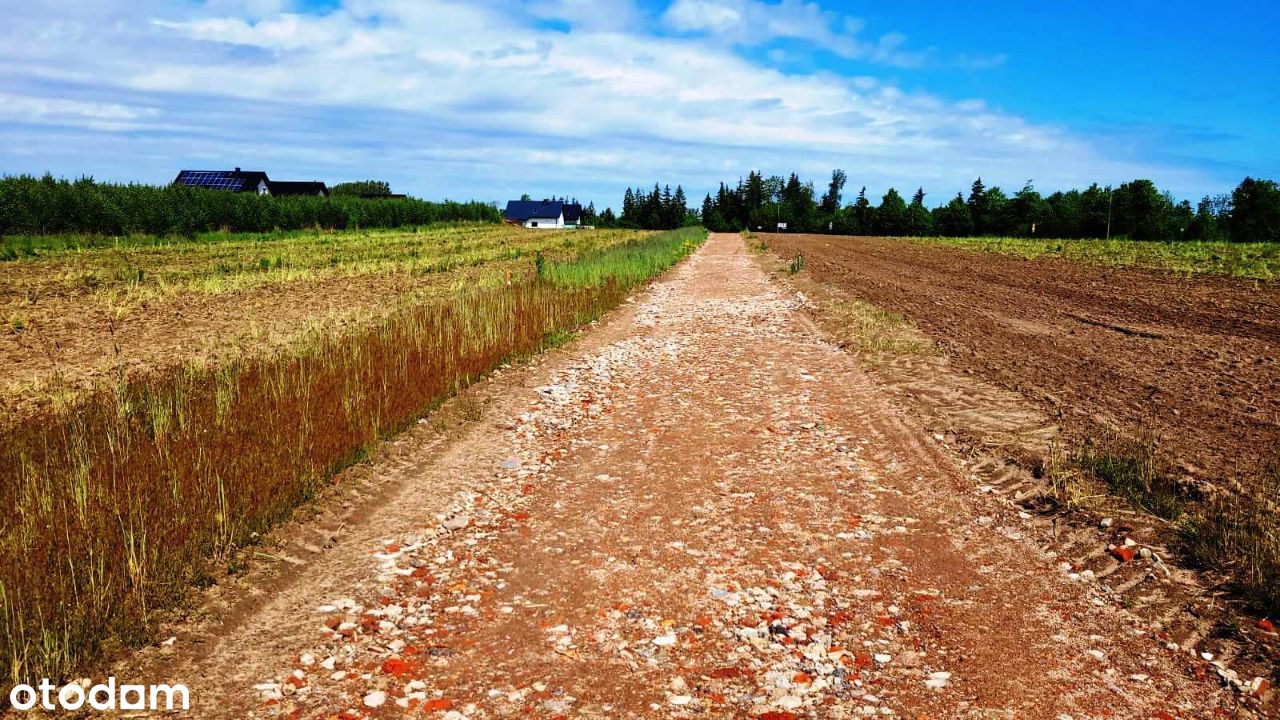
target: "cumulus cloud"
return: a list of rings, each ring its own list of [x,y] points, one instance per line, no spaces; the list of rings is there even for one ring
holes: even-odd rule
[[[704,33],[735,44],[756,45],[779,39],[787,39],[803,41],[846,58],[866,60],[902,67],[917,67],[925,63],[933,51],[906,49],[906,36],[898,32],[888,32],[877,38],[864,39],[864,24],[860,19],[825,10],[817,3],[800,0],[780,0],[774,3],[757,0],[675,0],[664,14],[665,21],[674,31],[688,33]]]
[[[64,135],[44,154],[51,162],[120,164],[119,172],[150,172],[159,180],[187,160],[227,158],[226,165],[283,164],[291,175],[328,177],[385,176],[415,193],[500,199],[521,189],[610,196],[629,183],[671,180],[698,192],[751,167],[798,170],[817,179],[839,165],[873,188],[906,181],[961,187],[978,174],[1018,183],[1031,176],[1048,186],[1152,173],[1149,164],[1103,157],[1091,143],[1055,127],[1033,123],[975,101],[953,102],[863,76],[787,74],[739,55],[725,40],[737,36],[763,4],[749,0],[677,0],[658,21],[680,30],[676,37],[647,31],[642,18],[619,24],[579,10],[580,0],[549,0],[531,5],[430,0],[348,0],[326,13],[304,13],[289,3],[215,1],[199,7],[103,0],[93,22],[58,13],[62,35],[83,40],[51,46],[31,38],[54,19],[34,12],[0,33],[0,92],[26,97],[0,117],[0,152],[31,159],[29,143],[52,116],[90,117],[93,112],[137,112],[133,117],[98,120],[151,131],[110,139],[96,134]],[[763,26],[776,37],[806,38],[870,58],[904,57],[905,38],[891,33],[866,44],[857,38],[862,29],[809,3],[784,0]],[[1168,185],[1197,181],[1190,172],[1163,167]],[[639,12],[629,0],[612,0],[615,19]]]

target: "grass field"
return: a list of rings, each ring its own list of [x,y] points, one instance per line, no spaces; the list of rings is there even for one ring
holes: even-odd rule
[[[7,298],[32,294],[93,292],[108,295],[152,295],[185,291],[216,293],[293,280],[375,273],[426,275],[548,252],[576,253],[611,246],[634,236],[634,231],[553,232],[531,233],[505,225],[471,223],[431,226],[410,230],[337,231],[298,231],[269,234],[206,234],[192,240],[146,237],[120,238],[106,244],[101,238],[78,236],[39,238],[46,246],[0,264],[6,271],[0,282],[0,293]]]
[[[314,324],[351,326],[377,321],[394,307],[448,294],[462,286],[501,286],[509,273],[517,281],[535,274],[534,255],[552,262],[610,248],[645,235],[627,230],[536,232],[503,225],[474,223],[442,225],[394,231],[301,231],[272,234],[207,234],[191,240],[167,238],[124,238],[111,241],[85,236],[54,238],[37,251],[0,264],[0,408],[16,395],[30,398],[36,386],[58,391],[80,387],[86,377],[205,357],[223,359],[231,350],[240,355],[291,343],[297,332]]]
[[[1051,257],[1115,267],[1134,267],[1190,274],[1207,274],[1266,280],[1280,278],[1280,243],[1180,242],[1136,242],[1125,239],[1101,240],[1066,240],[1010,238],[965,238],[932,237],[928,238],[900,238],[907,241],[929,243],[965,249],[1016,255],[1028,259]]]
[[[157,611],[172,606],[249,538],[287,517],[368,446],[421,416],[445,398],[507,359],[536,352],[623,300],[635,287],[688,255],[706,236],[700,228],[664,233],[538,233],[500,228],[442,228],[426,233],[294,238],[229,239],[215,243],[143,244],[117,252],[170,252],[174,267],[148,255],[156,274],[197,292],[217,292],[201,280],[210,263],[234,264],[233,278],[252,273],[252,260],[269,248],[299,272],[337,272],[324,258],[341,257],[337,267],[356,272],[411,272],[442,263],[483,269],[437,293],[401,303],[371,322],[341,329],[320,328],[301,334],[286,350],[241,356],[222,364],[182,363],[100,384],[63,405],[50,405],[0,430],[0,502],[19,511],[0,517],[0,654],[10,678],[66,676],[96,658],[105,644],[143,642]],[[72,250],[102,264],[112,261],[95,250]],[[507,286],[508,262],[519,258],[523,266]],[[54,254],[42,261],[65,262]]]

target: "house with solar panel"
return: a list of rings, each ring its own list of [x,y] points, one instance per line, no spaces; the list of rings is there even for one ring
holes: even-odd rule
[[[560,229],[578,227],[581,220],[582,208],[580,204],[553,200],[534,201],[530,200],[513,200],[508,202],[504,214],[504,220],[509,223],[521,225],[526,228],[541,229]]]
[[[293,196],[311,196],[328,197],[329,193],[326,183],[318,181],[267,181],[269,194],[276,197]]]
[[[329,193],[325,183],[317,181],[271,181],[264,171],[244,171],[237,167],[230,171],[184,170],[179,173],[173,184],[209,189],[277,196],[314,196],[327,197]]]

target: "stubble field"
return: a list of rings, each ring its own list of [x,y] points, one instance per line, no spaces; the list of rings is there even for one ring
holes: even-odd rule
[[[385,316],[394,307],[448,294],[463,286],[501,286],[508,270],[517,281],[533,272],[532,257],[539,252],[554,260],[640,238],[635,231],[553,232],[534,233],[500,224],[455,224],[407,230],[305,231],[264,234],[207,234],[189,240],[143,236],[111,240],[86,236],[41,239],[34,252],[0,264],[0,408],[12,412],[20,405],[81,388],[103,377],[192,362],[216,362],[290,344],[300,335],[323,328],[346,328]],[[21,246],[21,237],[4,241]]]
[[[410,232],[296,233],[253,237],[215,236],[190,241],[128,240],[112,246],[58,249],[6,263],[0,292],[11,318],[0,360],[5,389],[0,441],[0,504],[17,510],[0,520],[0,659],[9,678],[66,677],[116,645],[147,640],[159,613],[178,604],[193,585],[213,582],[241,548],[321,492],[330,477],[497,365],[558,343],[699,246],[706,233],[698,229],[660,233],[629,231],[538,232],[503,226],[431,227]]]

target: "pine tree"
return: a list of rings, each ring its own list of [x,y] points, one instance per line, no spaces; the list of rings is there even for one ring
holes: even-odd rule
[[[925,206],[925,199],[926,195],[921,186],[913,196],[912,200],[907,209],[907,214],[905,232],[909,235],[919,237],[929,235],[932,228],[932,215]]]
[[[625,226],[629,226],[636,222],[636,198],[632,189],[628,187],[624,196],[622,207],[621,223]]]
[[[970,217],[973,227],[973,233],[979,235],[986,233],[989,216],[987,191],[980,176],[971,186],[971,192],[967,202]]]
[[[825,215],[833,215],[840,209],[841,197],[842,192],[848,178],[842,169],[837,169],[833,171],[831,180],[828,187],[827,193],[823,195],[820,208]]]
[[[686,196],[682,186],[678,184],[672,201],[673,211],[672,219],[673,221],[672,228],[684,226],[688,212]]]
[[[866,196],[866,187],[863,185],[853,206],[854,234],[868,233],[872,232],[872,208],[869,201]]]

